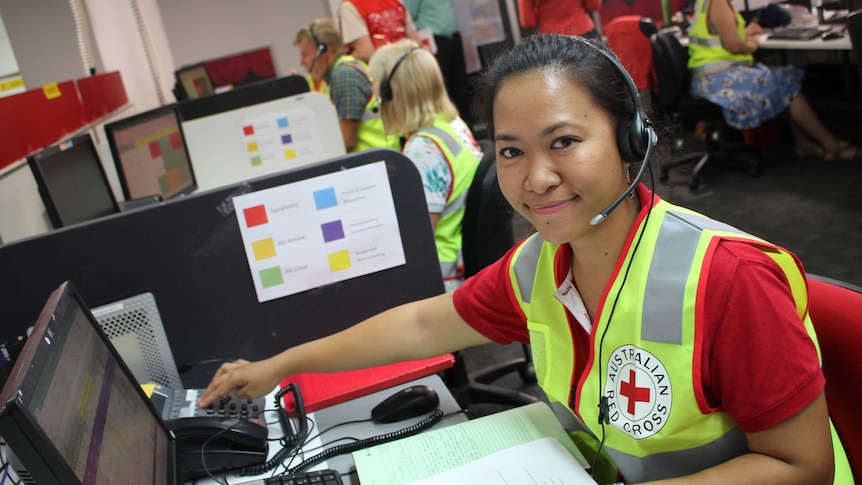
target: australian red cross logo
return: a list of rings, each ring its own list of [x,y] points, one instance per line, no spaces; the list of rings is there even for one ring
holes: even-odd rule
[[[650,352],[631,345],[624,345],[614,350],[607,361],[607,378],[605,384],[605,394],[609,399],[609,417],[611,424],[627,434],[637,439],[648,438],[661,430],[666,423],[670,412],[672,399],[671,382],[664,365]]]

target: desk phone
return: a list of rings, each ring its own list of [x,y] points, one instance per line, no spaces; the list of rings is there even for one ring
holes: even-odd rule
[[[200,396],[204,393],[205,389],[174,389],[157,387],[152,392],[151,399],[165,420],[196,416],[202,417],[206,416],[224,418],[222,417],[256,420],[259,414],[265,410],[265,398],[249,399],[242,399],[237,397],[225,396],[211,404],[207,409],[199,408],[196,404]]]

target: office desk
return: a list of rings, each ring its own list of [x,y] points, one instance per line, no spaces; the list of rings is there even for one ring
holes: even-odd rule
[[[309,436],[314,437],[304,448],[306,451],[305,458],[309,458],[324,450],[321,445],[330,444],[344,444],[350,441],[332,442],[342,437],[362,439],[399,430],[421,421],[425,416],[390,424],[376,424],[369,421],[343,425],[326,432],[320,437],[316,437],[320,432],[342,423],[370,418],[371,408],[398,390],[417,384],[425,384],[435,389],[440,397],[440,408],[446,415],[441,422],[434,425],[431,429],[467,421],[467,417],[460,412],[461,408],[438,375],[432,375],[349,401],[310,413],[309,417],[314,424],[309,430]],[[345,484],[359,484],[353,463],[353,459],[351,454],[337,456],[308,468],[312,470],[329,468],[337,470],[341,473]],[[270,439],[281,436],[281,429],[273,413],[266,412]],[[284,470],[280,468],[255,477],[237,477],[228,473],[228,484],[238,484],[257,478],[264,478]],[[212,485],[216,483],[210,478],[189,482],[195,485]],[[279,450],[279,443],[271,442],[270,457]],[[267,397],[267,407],[272,404],[273,394]],[[298,464],[302,459],[295,459],[293,465]]]
[[[819,37],[813,39],[805,40],[770,39],[768,34],[763,34],[758,37],[759,48],[763,49],[780,50],[819,51],[835,50],[833,51],[851,51],[852,47],[849,34],[837,39],[825,40]]]
[[[854,102],[851,57],[852,46],[849,34],[845,33],[844,37],[828,40],[824,40],[819,37],[807,40],[770,39],[768,34],[762,34],[758,39],[760,49],[767,50],[798,51],[840,51],[842,61],[845,93],[846,102],[851,111],[855,109]],[[844,25],[835,25],[833,29],[841,29]],[[786,64],[786,55],[784,59]]]

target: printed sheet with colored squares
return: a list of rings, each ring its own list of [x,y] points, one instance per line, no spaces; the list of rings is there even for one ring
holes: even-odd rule
[[[299,159],[318,156],[322,153],[319,130],[317,126],[313,109],[307,106],[247,119],[242,122],[242,131],[243,143],[248,156],[248,163],[253,167],[265,166],[286,167],[285,162],[291,162]]]
[[[385,162],[381,161],[235,197],[233,201],[251,273],[259,301],[263,302],[402,265],[406,262]]]

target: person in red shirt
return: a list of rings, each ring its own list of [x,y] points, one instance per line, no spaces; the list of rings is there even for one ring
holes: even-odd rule
[[[375,50],[379,47],[407,37],[421,44],[416,27],[408,11],[399,0],[344,0],[339,8],[340,29],[342,33],[344,43],[349,49],[350,54],[366,63],[368,63]]]
[[[598,32],[591,12],[597,12],[601,7],[601,0],[518,0],[519,19],[522,27],[530,29],[538,27],[538,33],[556,33],[568,35],[575,35],[594,38],[598,38]]]
[[[487,343],[530,342],[538,380],[550,399],[567,407],[586,432],[579,433],[582,453],[608,458],[616,470],[595,466],[603,483],[616,481],[616,472],[628,483],[722,483],[745,484],[832,483],[850,475],[842,445],[831,432],[816,339],[807,310],[807,287],[801,263],[789,251],[661,199],[640,181],[652,155],[657,135],[641,106],[634,83],[605,45],[578,37],[548,34],[531,36],[498,57],[482,78],[489,129],[496,146],[498,180],[506,201],[538,231],[452,292],[393,308],[334,335],[293,347],[259,362],[238,361],[221,365],[198,404],[204,407],[232,391],[244,399],[265,395],[287,376],[303,372],[333,372],[429,357]]]

